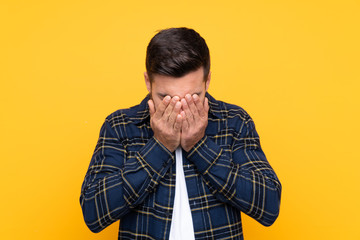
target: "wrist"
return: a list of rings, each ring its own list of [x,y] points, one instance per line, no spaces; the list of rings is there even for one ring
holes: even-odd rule
[[[167,141],[166,140],[161,138],[161,137],[154,135],[154,138],[161,144],[169,151],[172,153],[176,150],[177,146],[175,147],[171,145],[167,144],[169,142]]]
[[[186,144],[183,144],[182,147],[186,152],[189,152],[192,148],[193,150],[194,145],[195,147],[196,145],[205,135],[205,133],[203,134],[198,136],[195,141],[192,138],[190,141],[186,141]]]
[[[183,146],[182,147],[185,152],[189,152],[195,145],[194,143],[193,145]]]

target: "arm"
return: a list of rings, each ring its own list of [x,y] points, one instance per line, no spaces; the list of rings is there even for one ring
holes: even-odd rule
[[[85,222],[91,231],[95,232],[99,232],[114,222],[118,220],[139,204],[152,192],[159,181],[165,174],[173,160],[172,154],[154,138],[149,139],[147,143],[136,153],[136,157],[132,158],[128,158],[128,154],[125,147],[119,139],[118,131],[112,127],[109,119],[107,118],[101,128],[99,138],[81,189],[80,202],[82,209]]]
[[[231,152],[226,152],[206,135],[190,150],[187,157],[196,165],[210,189],[217,198],[223,202],[230,204],[253,218],[262,224],[268,226],[272,225],[278,216],[281,196],[281,184],[272,168],[269,164],[261,148],[258,134],[257,134],[253,120],[249,116],[240,128],[242,130],[235,134]]]

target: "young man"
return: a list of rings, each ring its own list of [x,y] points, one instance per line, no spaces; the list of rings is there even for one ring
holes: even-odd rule
[[[247,214],[266,226],[272,225],[278,216],[281,196],[281,184],[261,149],[260,142],[253,120],[243,108],[216,100],[207,92],[210,81],[210,55],[205,40],[194,30],[186,28],[171,28],[159,32],[152,39],[147,47],[145,82],[149,93],[140,104],[128,109],[117,110],[106,118],[100,130],[100,135],[81,189],[80,201],[85,221],[91,231],[98,232],[120,219],[119,239],[243,239],[243,235],[240,212]]]

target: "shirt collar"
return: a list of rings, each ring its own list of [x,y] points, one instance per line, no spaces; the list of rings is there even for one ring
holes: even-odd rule
[[[149,120],[150,115],[149,113],[148,100],[150,99],[150,95],[148,93],[146,96],[137,107],[136,113],[134,118],[132,119],[135,124],[141,123]],[[214,98],[207,92],[205,94],[209,101],[209,116],[213,117],[217,119],[220,119],[224,117],[221,113],[222,111],[221,112],[220,102],[218,101]]]

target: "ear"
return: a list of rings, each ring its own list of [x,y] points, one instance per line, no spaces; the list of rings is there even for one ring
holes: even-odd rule
[[[211,73],[210,70],[206,81],[205,84],[206,84],[205,88],[206,86],[206,92],[208,90],[211,78]]]
[[[144,76],[147,89],[150,94],[151,92],[151,81],[150,80],[147,72],[144,72]]]

